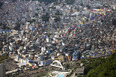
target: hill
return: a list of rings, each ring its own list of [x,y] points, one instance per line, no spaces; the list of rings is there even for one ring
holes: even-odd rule
[[[47,3],[51,3],[56,1],[58,0],[38,0],[39,2],[43,2],[49,4]],[[35,0],[34,0],[32,1],[37,1]]]
[[[4,2],[0,2],[0,9],[2,7],[3,3]]]
[[[105,60],[104,61],[106,62],[102,62],[102,60],[99,62],[97,67],[90,69],[91,70],[87,73],[86,77],[116,77],[116,53],[115,53],[110,56],[110,57]],[[93,64],[94,66],[94,63]],[[90,66],[91,66],[91,65],[90,64]]]

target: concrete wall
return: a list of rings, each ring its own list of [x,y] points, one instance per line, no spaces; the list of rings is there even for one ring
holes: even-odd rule
[[[2,64],[0,64],[0,77],[5,77],[5,66]]]

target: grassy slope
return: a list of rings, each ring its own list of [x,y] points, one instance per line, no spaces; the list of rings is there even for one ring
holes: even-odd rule
[[[87,73],[86,77],[115,77],[116,75],[116,53],[114,53],[114,54],[110,56],[110,57],[106,59],[106,61],[101,64],[100,64],[96,67],[92,69]]]

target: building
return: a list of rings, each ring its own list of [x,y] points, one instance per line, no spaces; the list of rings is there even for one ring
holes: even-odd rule
[[[5,77],[5,68],[4,64],[0,64],[0,77]]]
[[[75,72],[75,76],[83,76],[84,74],[84,67],[78,67]]]

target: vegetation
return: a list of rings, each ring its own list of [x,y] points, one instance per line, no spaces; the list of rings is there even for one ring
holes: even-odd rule
[[[28,22],[32,23],[36,21],[37,20],[33,19],[29,21]]]
[[[16,23],[16,26],[14,28],[15,30],[19,30],[20,28],[20,23]]]
[[[54,3],[54,5],[58,5],[57,4],[61,3],[62,0],[56,0]]]
[[[55,17],[54,21],[57,22],[61,20],[59,16],[57,17]]]
[[[56,7],[52,7],[54,6],[47,8],[49,9],[54,9],[52,10],[56,9]]]
[[[48,22],[50,17],[48,12],[47,14],[46,12],[46,14],[42,16],[42,21]]]
[[[9,57],[5,55],[6,56],[1,56],[0,59],[0,63],[1,63]]]
[[[86,67],[85,70],[86,75],[87,73],[86,77],[115,77],[116,75],[116,53],[114,53],[114,54],[109,57],[110,58],[104,59],[102,58],[94,59],[90,62],[89,63]]]
[[[35,13],[35,16],[38,16],[38,13]]]
[[[103,58],[96,58],[98,59],[92,58],[94,59],[90,59],[88,64],[86,65],[84,73],[86,74],[92,69],[98,66],[103,62],[106,60]],[[81,61],[85,63],[87,61],[83,60]]]
[[[73,66],[74,70],[76,70],[80,64],[78,62]]]
[[[67,63],[65,67],[65,69],[69,69],[70,67],[71,66]]]
[[[90,9],[91,9],[91,6],[90,5],[86,5],[87,8]]]
[[[57,15],[62,15],[60,11],[58,11],[54,14]]]
[[[43,73],[42,74],[37,77],[45,77],[46,75],[47,74]]]
[[[3,3],[1,1],[0,4],[0,9],[2,7]]]
[[[75,1],[76,0],[65,0],[67,4],[73,4]]]
[[[1,51],[3,46],[2,42],[0,42],[0,51]]]
[[[50,3],[57,1],[58,0],[38,0],[39,2],[43,2],[47,4]],[[37,0],[32,0],[35,1]]]
[[[112,24],[115,25],[116,25],[116,19],[112,19]]]
[[[2,28],[3,30],[7,29],[11,29],[5,25],[7,24],[2,24],[3,27]]]

